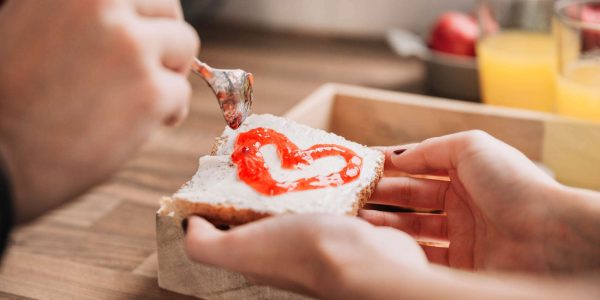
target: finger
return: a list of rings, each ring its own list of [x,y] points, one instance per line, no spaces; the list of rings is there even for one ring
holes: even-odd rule
[[[196,216],[191,216],[188,220],[187,230],[185,238],[185,249],[186,253],[191,260],[198,262],[217,266],[241,272],[251,276],[258,276],[263,273],[258,271],[264,264],[263,256],[266,251],[263,247],[264,243],[256,242],[264,237],[260,231],[262,222],[259,221],[247,226],[240,226],[227,231],[220,231],[212,224],[200,217]]]
[[[188,222],[185,244],[185,249],[189,258],[194,261],[220,267],[239,272],[262,283],[301,292],[306,292],[318,271],[323,271],[320,265],[306,264],[307,259],[317,259],[311,245],[311,238],[306,234],[311,230],[310,225],[314,225],[314,218],[306,216],[286,216],[274,218],[267,218],[234,228],[226,232],[219,232],[208,222],[198,217],[191,217]],[[290,269],[295,271],[290,273]]]
[[[384,170],[386,176],[394,176],[412,174],[424,174],[436,176],[448,176],[447,170],[432,170],[428,172],[416,173],[409,173],[400,166],[396,166],[393,162],[393,158],[405,152],[418,146],[418,143],[414,143],[410,144],[396,146],[382,147],[372,147],[375,149],[379,150],[383,152],[385,156]]]
[[[365,209],[359,211],[359,216],[375,226],[383,226],[392,227],[403,231],[417,239],[427,238],[444,240],[448,238],[447,227],[447,218],[445,215],[437,214],[410,213],[387,212],[372,210],[363,210]]]
[[[188,218],[187,231],[185,241],[185,250],[188,257],[194,261],[206,263],[213,265],[223,265],[224,261],[223,251],[228,251],[224,242],[224,238],[225,234],[214,227],[212,224],[201,218],[196,216],[192,216]]]
[[[188,221],[185,246],[187,255],[194,261],[222,267],[240,272],[250,276],[264,276],[269,277],[277,266],[265,264],[271,260],[276,259],[285,260],[285,251],[278,257],[274,257],[272,252],[282,249],[265,248],[263,245],[279,241],[273,234],[269,234],[272,230],[273,225],[271,221],[266,219],[256,221],[250,224],[236,227],[224,232],[217,229],[207,221],[197,216],[191,216]],[[276,248],[282,245],[272,245]],[[280,227],[276,229],[282,231]]]
[[[149,17],[157,17],[172,18],[182,20],[183,16],[181,5],[179,0],[133,0],[133,4],[138,14],[142,16]]]
[[[390,159],[391,163],[400,170],[413,174],[427,174],[442,170],[446,171],[456,169],[460,157],[465,151],[467,146],[471,146],[475,143],[481,142],[485,133],[478,131],[471,131],[467,132],[462,132],[428,139],[401,153],[397,152],[391,154]]]
[[[421,246],[427,257],[429,261],[429,262],[445,266],[449,266],[449,256],[448,258],[449,249],[444,247],[438,247],[426,245],[421,245]]]
[[[160,73],[159,84],[161,85],[162,93],[158,107],[160,117],[164,125],[169,126],[174,126],[180,124],[186,117],[189,109],[189,105],[192,89],[190,84],[186,77],[185,77],[180,74],[169,71],[159,71]]]
[[[413,208],[420,208],[436,210],[444,210],[445,206],[445,198],[450,186],[450,181],[445,181],[413,178],[409,177],[384,177],[379,181],[373,194],[369,200],[369,203],[383,204]]]
[[[378,150],[384,153],[385,159],[384,166],[384,170],[393,171],[398,171],[398,170],[393,164],[391,160],[392,154],[393,156],[394,151],[398,151],[405,150],[409,149],[417,145],[417,143],[410,143],[412,144],[407,144],[395,146],[378,146],[370,147],[376,150]]]
[[[180,108],[175,108],[175,111],[167,116],[162,123],[166,126],[173,127],[179,126],[186,118],[189,113],[189,100],[183,104],[178,107]]]
[[[513,184],[531,182],[532,180],[543,181],[547,184],[557,184],[553,180],[533,164],[523,153],[503,142],[480,130],[472,130],[428,139],[404,151],[392,153],[390,157],[391,164],[399,170],[411,174],[432,174],[441,170],[453,175],[454,180],[458,178],[457,173],[461,171],[461,177],[470,179],[485,178],[482,182],[504,182]],[[453,187],[459,187],[461,182],[457,182]]]
[[[151,33],[151,37],[161,63],[165,68],[187,75],[191,67],[194,56],[196,55],[199,47],[199,38],[196,31],[188,24],[184,22],[164,20],[154,20],[143,23],[147,33]]]

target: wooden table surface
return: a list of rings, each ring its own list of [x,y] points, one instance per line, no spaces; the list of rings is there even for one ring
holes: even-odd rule
[[[0,271],[0,298],[23,299],[189,299],[184,296],[162,290],[157,286],[155,244],[155,215],[160,197],[172,193],[196,171],[198,157],[209,152],[213,140],[225,127],[214,97],[202,81],[196,78],[190,78],[194,88],[189,117],[182,126],[174,129],[164,129],[154,135],[138,154],[110,179],[74,201],[13,232],[12,242]],[[232,33],[231,29],[214,27],[201,29],[203,42],[200,58],[214,66],[225,68],[241,68],[254,73],[256,79],[254,112],[281,114],[325,82],[341,82],[382,88],[412,90],[419,87],[424,67],[417,61],[400,59],[393,55],[383,42],[368,42],[297,36],[247,31]]]

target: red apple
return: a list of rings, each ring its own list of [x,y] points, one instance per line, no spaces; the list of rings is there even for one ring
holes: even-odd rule
[[[600,4],[587,4],[581,9],[580,16],[581,21],[588,23],[597,24],[600,28]],[[585,51],[595,49],[600,49],[600,30],[583,30],[583,50]]]
[[[459,12],[447,12],[440,16],[434,26],[430,36],[429,43],[430,48],[434,50],[446,53],[465,56],[475,56],[475,47],[479,32],[478,24],[475,18],[467,14]]]

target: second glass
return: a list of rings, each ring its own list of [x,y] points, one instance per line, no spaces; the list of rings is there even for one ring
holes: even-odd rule
[[[478,4],[478,18],[481,31],[481,35],[477,48],[477,52],[483,101],[489,104],[522,108],[549,112],[553,111],[555,96],[554,79],[555,67],[554,41],[552,33],[553,0],[480,0]]]
[[[594,121],[600,121],[600,0],[561,0],[556,3],[556,33],[558,49],[557,53],[558,57],[557,96],[557,112],[562,115]]]

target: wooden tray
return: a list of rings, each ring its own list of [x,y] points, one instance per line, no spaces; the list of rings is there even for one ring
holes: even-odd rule
[[[559,181],[574,186],[600,189],[600,125],[561,118],[549,114],[502,108],[408,94],[336,84],[326,84],[302,101],[285,115],[289,119],[315,127],[334,132],[347,138],[368,145],[393,145],[421,141],[427,138],[470,129],[481,129],[516,147],[533,160],[539,161],[549,167]],[[166,289],[207,299],[307,299],[299,295],[271,288],[254,286],[240,274],[216,268],[191,263],[184,254],[180,219],[165,209],[157,215],[158,273],[160,286]]]
[[[559,117],[551,114],[515,109],[495,107],[481,104],[461,102],[417,95],[337,84],[326,84],[290,110],[285,117],[304,124],[334,132],[356,142],[368,145],[394,145],[421,141],[428,138],[471,129],[481,129],[515,147],[524,153],[532,160],[541,162],[553,172],[558,181],[568,185],[600,190],[600,124]]]

